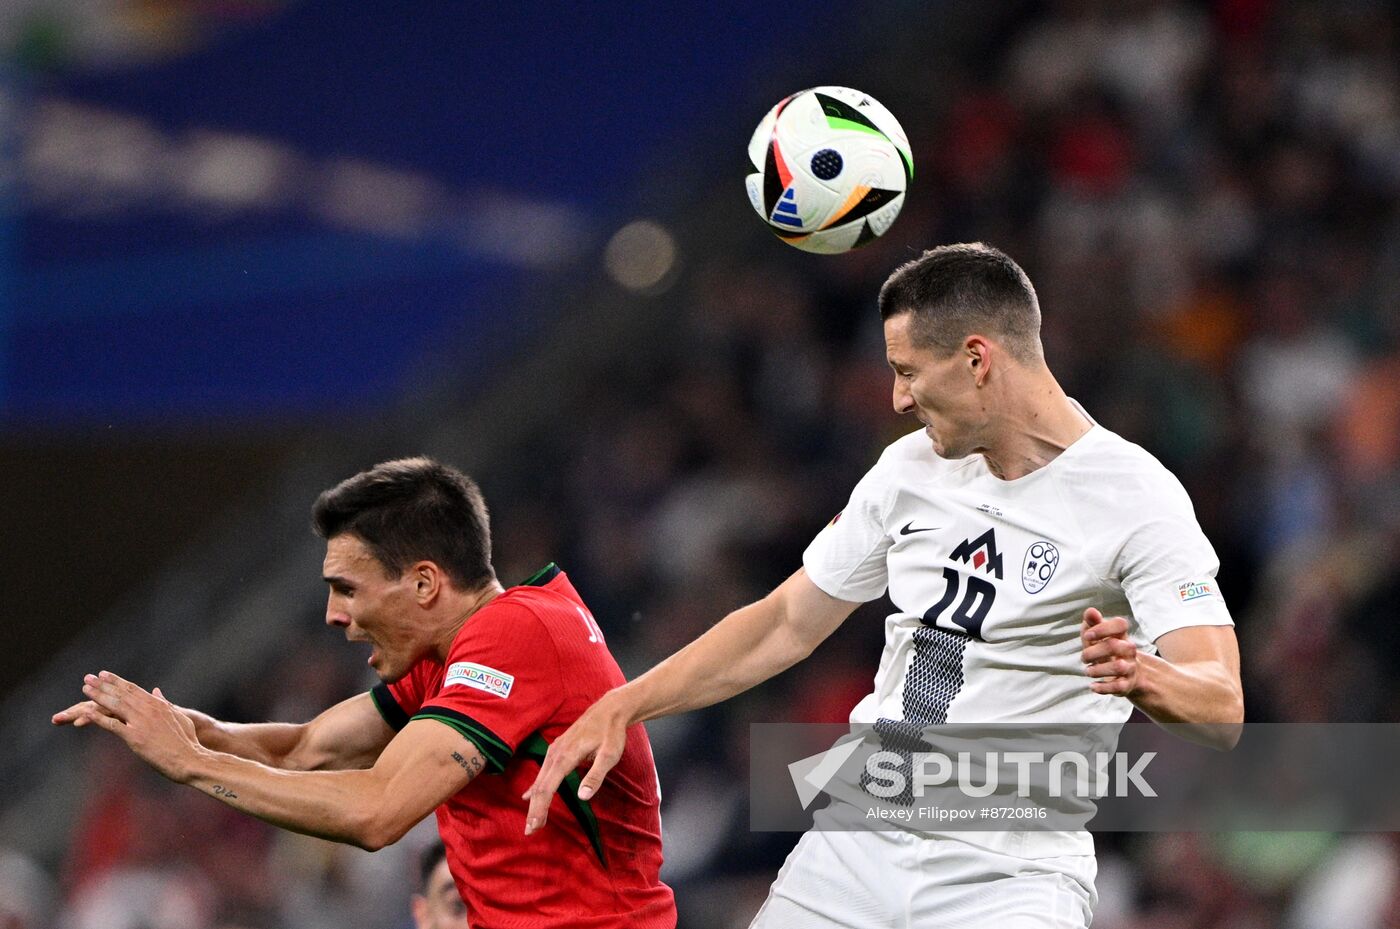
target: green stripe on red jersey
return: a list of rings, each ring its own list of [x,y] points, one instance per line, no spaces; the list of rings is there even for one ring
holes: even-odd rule
[[[589,801],[582,800],[578,795],[581,779],[578,770],[570,771],[559,786],[558,793],[588,837],[602,865],[606,870],[607,864],[602,844],[599,823]],[[519,751],[524,756],[542,764],[550,745],[540,733],[535,733],[522,744]]]
[[[387,684],[381,683],[372,688],[370,692],[374,705],[386,723],[396,732],[401,730],[409,723],[409,718],[396,699]]]
[[[502,773],[513,754],[509,745],[497,736],[487,727],[467,715],[446,707],[430,705],[422,707],[413,719],[434,719],[451,727],[476,745],[494,773]]]

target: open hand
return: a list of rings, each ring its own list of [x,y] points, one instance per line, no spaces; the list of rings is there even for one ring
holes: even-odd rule
[[[51,718],[52,724],[57,725],[71,724],[76,728],[84,727],[90,723],[92,715],[104,712],[96,702],[89,700],[84,700],[54,714]]]
[[[545,825],[550,804],[561,782],[582,763],[590,758],[594,761],[580,784],[578,795],[581,800],[591,799],[602,784],[607,774],[619,761],[625,748],[628,719],[624,713],[615,708],[606,695],[586,711],[557,739],[551,744],[534,783],[521,797],[529,801],[525,832],[528,836]]]
[[[164,697],[158,687],[151,693],[109,671],[84,676],[83,693],[90,699],[55,714],[53,721],[57,724],[71,721],[75,728],[92,723],[120,737],[133,752],[167,778],[180,782],[188,779],[188,761],[199,748],[193,721]]]

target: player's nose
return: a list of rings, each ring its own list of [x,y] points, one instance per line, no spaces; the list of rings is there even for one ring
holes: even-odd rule
[[[328,603],[325,616],[325,621],[328,626],[339,628],[344,628],[349,626],[350,622],[350,618],[347,612],[337,606],[333,603]]]
[[[895,377],[894,381],[892,402],[895,412],[901,414],[911,412],[914,408],[912,394],[907,385],[901,377]]]

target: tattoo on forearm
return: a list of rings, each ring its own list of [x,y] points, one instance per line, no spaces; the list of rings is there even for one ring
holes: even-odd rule
[[[463,770],[467,772],[469,777],[473,778],[479,774],[484,766],[484,761],[480,755],[476,755],[468,759],[458,752],[452,751],[451,756]]]
[[[218,785],[214,785],[211,790],[215,796],[227,799],[237,799],[238,795],[231,789]]]

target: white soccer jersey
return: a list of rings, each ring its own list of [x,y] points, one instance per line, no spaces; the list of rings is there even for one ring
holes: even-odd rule
[[[919,726],[942,723],[1122,723],[1133,710],[1127,699],[1092,692],[1080,658],[1082,614],[1089,607],[1129,618],[1132,638],[1142,649],[1177,627],[1233,624],[1214,577],[1219,562],[1180,483],[1148,452],[1097,424],[1050,463],[1012,482],[994,477],[979,454],[955,461],[939,458],[923,430],[894,442],[856,487],[845,510],[815,537],[803,556],[806,573],[819,588],[842,600],[865,602],[888,593],[898,611],[886,619],[886,642],[872,692],[854,708],[850,721],[871,726],[898,720]],[[1092,853],[1088,833],[966,834],[962,838],[1032,857]]]

